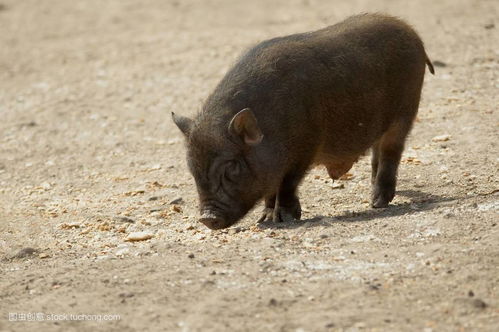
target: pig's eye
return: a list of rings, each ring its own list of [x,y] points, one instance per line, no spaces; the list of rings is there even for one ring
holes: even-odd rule
[[[224,177],[230,181],[235,181],[240,172],[240,166],[238,162],[233,160],[229,161],[225,164],[224,174]]]

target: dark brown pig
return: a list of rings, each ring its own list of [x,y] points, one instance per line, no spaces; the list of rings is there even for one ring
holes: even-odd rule
[[[245,53],[229,71],[211,94],[194,120],[173,114],[173,120],[186,137],[188,166],[195,180],[200,200],[201,222],[212,229],[226,228],[238,221],[261,199],[265,199],[265,209],[261,220],[285,220],[300,219],[302,210],[295,190],[312,164],[324,164],[333,180],[346,173],[366,150],[372,148],[372,207],[386,207],[394,197],[397,171],[405,141],[417,113],[426,65],[433,74],[433,67],[426,54],[421,40],[411,27],[399,19],[377,14],[366,14],[351,17],[340,23],[317,31],[276,38],[262,42]]]

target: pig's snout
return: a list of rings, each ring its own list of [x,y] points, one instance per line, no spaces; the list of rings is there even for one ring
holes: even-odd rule
[[[202,223],[212,230],[216,230],[226,228],[232,225],[234,223],[229,222],[225,219],[220,216],[217,215],[212,212],[204,212],[199,220]]]

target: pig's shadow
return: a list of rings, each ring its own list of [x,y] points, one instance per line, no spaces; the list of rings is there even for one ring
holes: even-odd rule
[[[364,222],[376,219],[382,219],[388,217],[392,217],[415,213],[430,210],[442,205],[442,203],[454,201],[466,197],[444,197],[413,190],[397,191],[397,194],[412,199],[408,202],[394,205],[389,205],[389,207],[379,209],[369,208],[363,211],[353,212],[348,211],[338,215],[326,216],[318,216],[311,218],[298,221],[277,223],[269,222],[259,224],[260,228],[267,229],[289,229],[301,227],[306,227],[331,224],[335,223],[358,222]]]

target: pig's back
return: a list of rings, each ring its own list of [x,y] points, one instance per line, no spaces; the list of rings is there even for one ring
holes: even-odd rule
[[[398,19],[376,14],[365,14],[351,17],[340,23],[317,31],[276,38],[262,42],[245,53],[221,81],[205,105],[205,112],[223,112],[222,118],[230,119],[240,109],[249,107],[254,111],[267,140],[272,144],[286,144],[288,151],[294,151],[298,154],[313,150],[320,154],[341,157],[361,154],[377,140],[393,121],[404,117],[411,118],[415,116],[402,106],[404,98],[420,90],[424,74],[426,57],[422,42],[412,28]]]
[[[278,118],[281,125],[295,136],[313,135],[325,153],[339,156],[363,153],[385,131],[392,122],[402,117],[413,118],[412,110],[403,107],[404,99],[420,90],[424,73],[426,56],[422,42],[412,28],[398,19],[380,15],[367,14],[352,17],[340,23],[318,31],[271,39],[258,45],[247,53],[240,61],[253,64],[246,66],[254,72],[248,73],[249,80],[266,103],[262,103],[261,117]],[[270,104],[281,107],[265,108]]]

